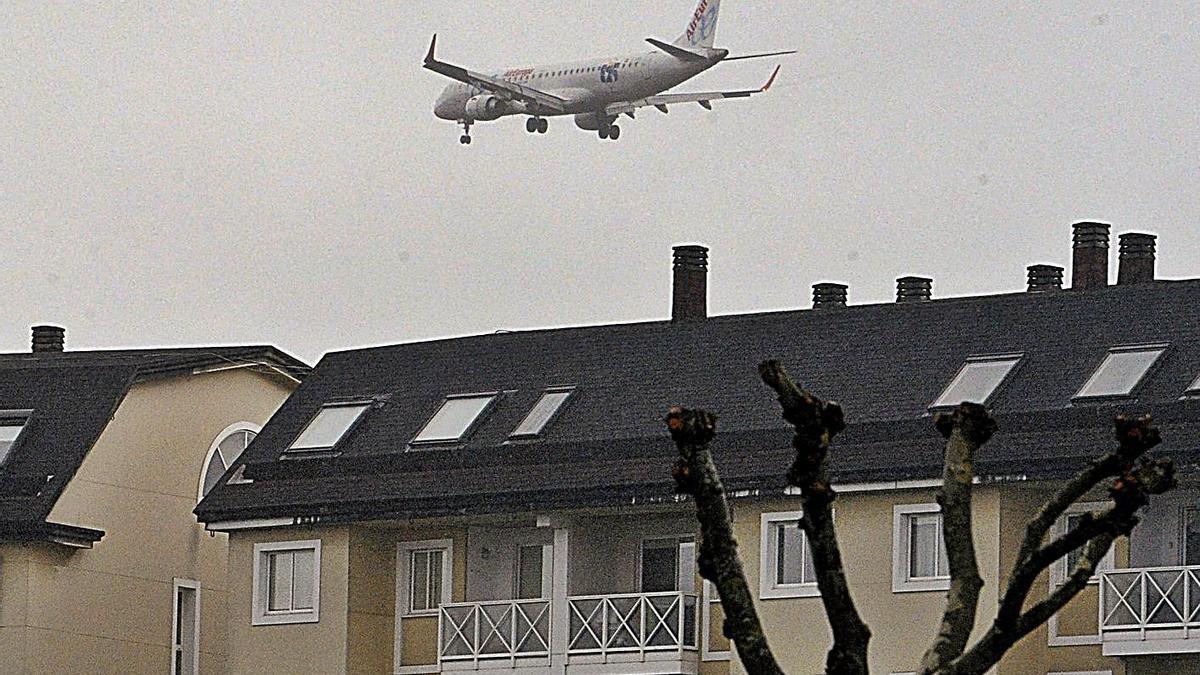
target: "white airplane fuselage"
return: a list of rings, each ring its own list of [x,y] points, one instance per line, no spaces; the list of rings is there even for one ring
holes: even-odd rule
[[[489,91],[462,83],[451,84],[445,88],[435,103],[434,112],[438,118],[458,122],[491,121],[505,116],[526,115],[541,117],[576,114],[576,123],[582,128],[594,130],[602,122],[600,118],[608,105],[624,101],[635,101],[662,93],[717,65],[729,52],[723,50],[710,50],[710,56],[704,60],[685,61],[661,52],[646,52],[631,56],[611,59],[594,59],[530,68],[515,68],[493,74],[495,78],[516,84],[528,86],[564,99],[561,112],[514,102],[499,107],[494,113],[477,116],[472,114],[471,100],[492,95]]]

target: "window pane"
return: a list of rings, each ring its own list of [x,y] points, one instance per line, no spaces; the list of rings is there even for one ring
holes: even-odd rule
[[[291,552],[281,552],[268,554],[268,580],[269,594],[268,611],[290,611],[292,607],[292,586],[293,556]]]
[[[1019,357],[1002,359],[971,361],[965,364],[956,377],[939,398],[931,407],[941,407],[956,406],[964,402],[985,404],[993,393],[1019,361]]]
[[[220,453],[216,452],[212,456],[207,467],[206,466],[204,477],[203,494],[207,495],[218,482],[226,469],[221,460]]]
[[[409,603],[414,611],[424,611],[430,608],[430,551],[413,551],[413,561],[412,565],[413,585],[412,589],[409,593]]]
[[[1194,508],[1187,508],[1184,515],[1184,565],[1200,565],[1200,509]]]
[[[428,574],[429,582],[428,608],[433,609],[440,607],[443,590],[442,586],[443,576],[443,557],[444,553],[441,549],[429,552],[429,567]]]
[[[543,572],[542,557],[542,547],[537,545],[519,547],[518,551],[517,572],[517,599],[533,599],[542,597],[542,576]]]
[[[909,561],[909,578],[927,578],[939,576],[938,568],[940,528],[940,515],[934,514],[909,516]]]
[[[1084,546],[1080,546],[1067,554],[1065,558],[1065,576],[1069,576],[1082,556],[1084,551]],[[1080,524],[1083,514],[1081,513],[1069,514],[1065,516],[1065,532],[1071,532]]]
[[[3,419],[0,423],[0,463],[3,463],[7,457],[15,441],[20,434],[24,427],[24,421],[18,422]]]
[[[224,470],[230,466],[237,460],[256,434],[253,432],[243,430],[235,432],[224,439],[218,444],[218,453],[221,457],[224,464]]]
[[[292,610],[313,610],[313,593],[315,550],[300,550],[293,553],[294,562],[293,577],[293,593]]]
[[[812,578],[805,579],[805,540],[804,533],[800,528],[798,523],[780,523],[776,525],[777,566],[776,583],[780,585],[805,583]]]
[[[1197,378],[1191,385],[1188,389],[1186,393],[1191,394],[1200,394],[1200,377]]]
[[[463,437],[474,422],[496,396],[479,397],[447,399],[435,415],[425,426],[413,441],[417,442],[456,441]]]
[[[324,449],[334,447],[346,432],[354,423],[368,406],[363,405],[337,406],[323,408],[313,419],[289,449]]]
[[[668,592],[677,590],[678,562],[678,540],[653,540],[644,542],[642,552],[642,592]]]
[[[528,436],[540,434],[547,423],[570,396],[571,392],[566,391],[562,392],[546,392],[513,432],[512,436]]]
[[[1079,392],[1076,397],[1116,396],[1129,395],[1165,350],[1161,348],[1133,351],[1110,352],[1102,364]]]

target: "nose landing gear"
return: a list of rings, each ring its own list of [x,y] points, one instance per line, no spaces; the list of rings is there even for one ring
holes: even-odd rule
[[[526,128],[528,133],[534,133],[545,134],[548,130],[548,122],[546,119],[537,117],[529,117],[526,122]]]

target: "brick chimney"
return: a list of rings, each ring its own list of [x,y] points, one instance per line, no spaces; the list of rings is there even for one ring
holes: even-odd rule
[[[61,327],[46,325],[42,325],[32,327],[32,353],[56,353],[64,351],[65,341],[65,329]]]
[[[674,246],[672,322],[704,321],[707,317],[707,288],[708,248],[697,245]]]
[[[925,302],[932,300],[932,278],[915,277],[903,277],[897,280],[897,302],[902,303]]]
[[[1122,285],[1154,282],[1155,279],[1156,245],[1157,236],[1144,233],[1126,233],[1119,236],[1119,259],[1118,284]]]
[[[813,309],[826,309],[846,306],[848,297],[848,286],[843,284],[831,283],[818,283],[813,286]]]
[[[1028,292],[1035,293],[1058,291],[1063,289],[1064,268],[1058,266],[1041,264],[1028,267]]]
[[[1110,224],[1094,222],[1080,222],[1073,226],[1073,250],[1072,288],[1082,290],[1105,287],[1108,283],[1108,260]]]

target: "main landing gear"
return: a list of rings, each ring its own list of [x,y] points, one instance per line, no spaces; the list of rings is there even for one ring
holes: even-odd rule
[[[545,118],[531,117],[526,120],[526,128],[528,133],[532,133],[545,134],[548,130],[548,122]]]
[[[462,122],[464,133],[460,138],[460,143],[464,145],[471,145],[472,139],[470,135],[470,131],[472,123],[471,121],[464,121]]]
[[[598,131],[599,137],[601,139],[614,141],[619,140],[621,131],[619,126],[613,124],[606,126],[601,126]]]

